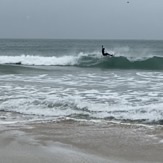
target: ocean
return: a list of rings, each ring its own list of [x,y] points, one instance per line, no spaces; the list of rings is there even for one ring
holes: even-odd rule
[[[16,124],[34,122],[61,121],[69,120],[102,123],[108,122],[151,125],[163,125],[163,41],[149,40],[64,40],[42,39],[0,39],[0,124]],[[113,57],[103,57],[101,54],[101,46],[103,45],[108,53],[115,55]]]

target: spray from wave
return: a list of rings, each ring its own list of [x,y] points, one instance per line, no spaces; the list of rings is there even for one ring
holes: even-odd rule
[[[112,57],[103,57],[100,52],[92,53],[82,53],[82,52],[77,55],[67,55],[58,57],[54,56],[49,57],[39,56],[26,55],[14,56],[0,56],[0,64],[17,64],[33,66],[69,66],[90,67],[105,68],[112,69],[155,69],[162,70],[163,68],[163,58],[161,57],[154,56],[143,58],[135,58],[122,56],[117,54]]]

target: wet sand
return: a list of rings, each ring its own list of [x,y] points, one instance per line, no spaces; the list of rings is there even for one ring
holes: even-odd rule
[[[37,123],[28,125],[20,126],[15,126],[1,127],[0,136],[0,163],[69,163],[136,163],[163,163],[163,127],[149,127],[132,125],[116,124],[111,123],[107,124],[86,123],[82,122],[64,121],[62,122]]]

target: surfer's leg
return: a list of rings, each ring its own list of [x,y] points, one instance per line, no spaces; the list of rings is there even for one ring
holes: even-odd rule
[[[114,56],[112,54],[106,53],[105,52],[106,56]]]
[[[109,53],[105,53],[105,56],[111,55]]]
[[[107,55],[105,56],[111,56],[112,58],[113,55],[108,53],[104,53]]]

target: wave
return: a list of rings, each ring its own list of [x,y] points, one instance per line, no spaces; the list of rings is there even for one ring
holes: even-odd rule
[[[96,64],[90,66],[102,67],[101,68],[118,69],[140,69],[159,70],[163,70],[163,59],[162,57],[158,57],[154,56],[155,57],[145,59],[143,60],[138,60],[130,61],[128,58],[124,57],[113,57],[104,59],[96,62]]]
[[[112,69],[142,69],[159,70],[163,70],[163,57],[155,56],[143,58],[136,59],[130,58],[124,56],[120,56],[114,55],[114,57],[107,57],[109,56],[104,57],[99,53],[90,53],[92,54],[84,53],[80,53],[77,55],[70,55],[57,57],[57,56],[46,57],[44,56],[33,56],[29,55],[11,56],[0,56],[0,64],[17,64],[21,65],[38,66],[68,66],[89,67],[105,68]]]

